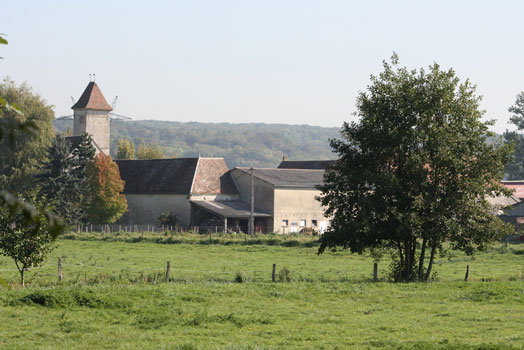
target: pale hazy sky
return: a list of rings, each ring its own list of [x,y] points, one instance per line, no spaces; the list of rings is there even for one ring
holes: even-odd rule
[[[509,127],[507,108],[514,103],[516,94],[524,89],[523,1],[306,1],[248,1],[109,1],[4,1],[0,4],[0,33],[5,33],[10,45],[0,47],[0,77],[9,76],[17,82],[26,81],[54,106],[57,116],[71,114],[71,96],[78,99],[89,80],[89,73],[96,73],[96,80],[109,103],[119,95],[116,112],[138,119],[211,122],[258,122],[341,126],[342,122],[351,120],[357,92],[366,88],[370,75],[380,72],[382,60],[390,57],[393,51],[398,53],[402,65],[417,68],[437,62],[444,68],[454,68],[460,78],[468,78],[478,86],[478,93],[484,96],[483,104],[487,118],[498,120],[494,130],[500,132]]]

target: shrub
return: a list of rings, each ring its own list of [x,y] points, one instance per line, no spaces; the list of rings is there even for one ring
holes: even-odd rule
[[[178,223],[178,219],[176,213],[173,211],[165,211],[167,212],[163,212],[158,218],[158,220],[161,225],[165,225],[176,226]]]

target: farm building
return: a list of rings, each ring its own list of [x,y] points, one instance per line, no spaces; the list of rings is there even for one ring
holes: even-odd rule
[[[191,158],[144,160],[116,160],[122,179],[126,182],[124,191],[128,204],[128,211],[121,220],[121,224],[156,224],[161,213],[174,210],[182,226],[198,226],[205,230],[210,229],[229,230],[247,232],[249,219],[251,214],[251,171],[247,168],[237,168],[229,170],[223,158]],[[307,228],[323,231],[328,227],[328,219],[324,217],[320,203],[314,199],[320,192],[314,187],[322,182],[324,170],[284,169],[253,169],[254,207],[254,217],[255,229],[259,232],[298,232]]]
[[[254,193],[254,207],[263,212],[270,214],[267,218],[259,220],[259,226],[262,231],[283,233],[298,232],[309,229],[322,232],[329,226],[329,219],[324,217],[321,203],[314,198],[321,193],[315,187],[323,182],[324,170],[257,168],[252,170]],[[251,186],[251,168],[235,168],[230,171],[232,179],[237,186],[241,202],[250,204]]]
[[[167,211],[175,211],[181,225],[187,226],[191,225],[191,201],[209,201],[214,200],[224,202],[238,200],[238,192],[228,173],[228,168],[223,158],[198,158],[157,159],[151,160],[115,160],[119,167],[121,177],[125,182],[124,193],[128,203],[128,211],[121,220],[121,223],[130,224],[157,224],[159,215]]]

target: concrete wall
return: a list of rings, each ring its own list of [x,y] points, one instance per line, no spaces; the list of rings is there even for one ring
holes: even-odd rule
[[[189,225],[191,209],[189,200],[186,195],[154,194],[126,194],[126,198],[128,205],[128,210],[119,222],[123,224],[153,224],[158,223],[158,218],[161,213],[168,211],[175,211],[177,215],[180,224],[184,226]]]
[[[305,227],[312,228],[312,220],[317,220],[317,225],[316,230],[319,230],[322,221],[329,226],[329,218],[324,217],[323,213],[323,209],[320,202],[315,200],[315,196],[319,195],[320,191],[314,189],[294,188],[276,188],[274,192],[274,218],[273,223],[275,232],[281,232],[289,233],[293,222],[296,222],[298,231],[304,228],[300,226],[300,222],[305,220]],[[288,220],[288,226],[282,229],[282,220]]]
[[[104,154],[109,155],[110,149],[110,121],[109,112],[105,111],[87,110],[74,110],[73,136],[79,136],[84,133],[88,133],[100,148]]]
[[[274,208],[274,189],[272,185],[255,177],[254,180],[254,190],[255,208],[263,211],[272,215]],[[245,203],[250,204],[251,186],[251,176],[243,171],[234,168],[231,172],[232,177],[240,193],[240,201]]]

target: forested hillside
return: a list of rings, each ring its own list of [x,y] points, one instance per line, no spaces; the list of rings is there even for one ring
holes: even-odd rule
[[[116,153],[118,138],[128,138],[138,146],[142,141],[147,144],[156,144],[162,147],[166,157],[192,157],[200,155],[204,157],[224,157],[229,167],[242,166],[267,167],[276,167],[285,155],[290,160],[326,159],[334,159],[336,155],[332,153],[329,144],[329,138],[339,138],[339,128],[328,128],[304,125],[264,124],[260,123],[255,124],[205,123],[190,122],[188,123],[146,120],[142,121],[120,121],[116,120],[111,123],[111,146],[112,156]],[[58,131],[63,132],[72,127],[72,121],[55,121],[55,126]]]

